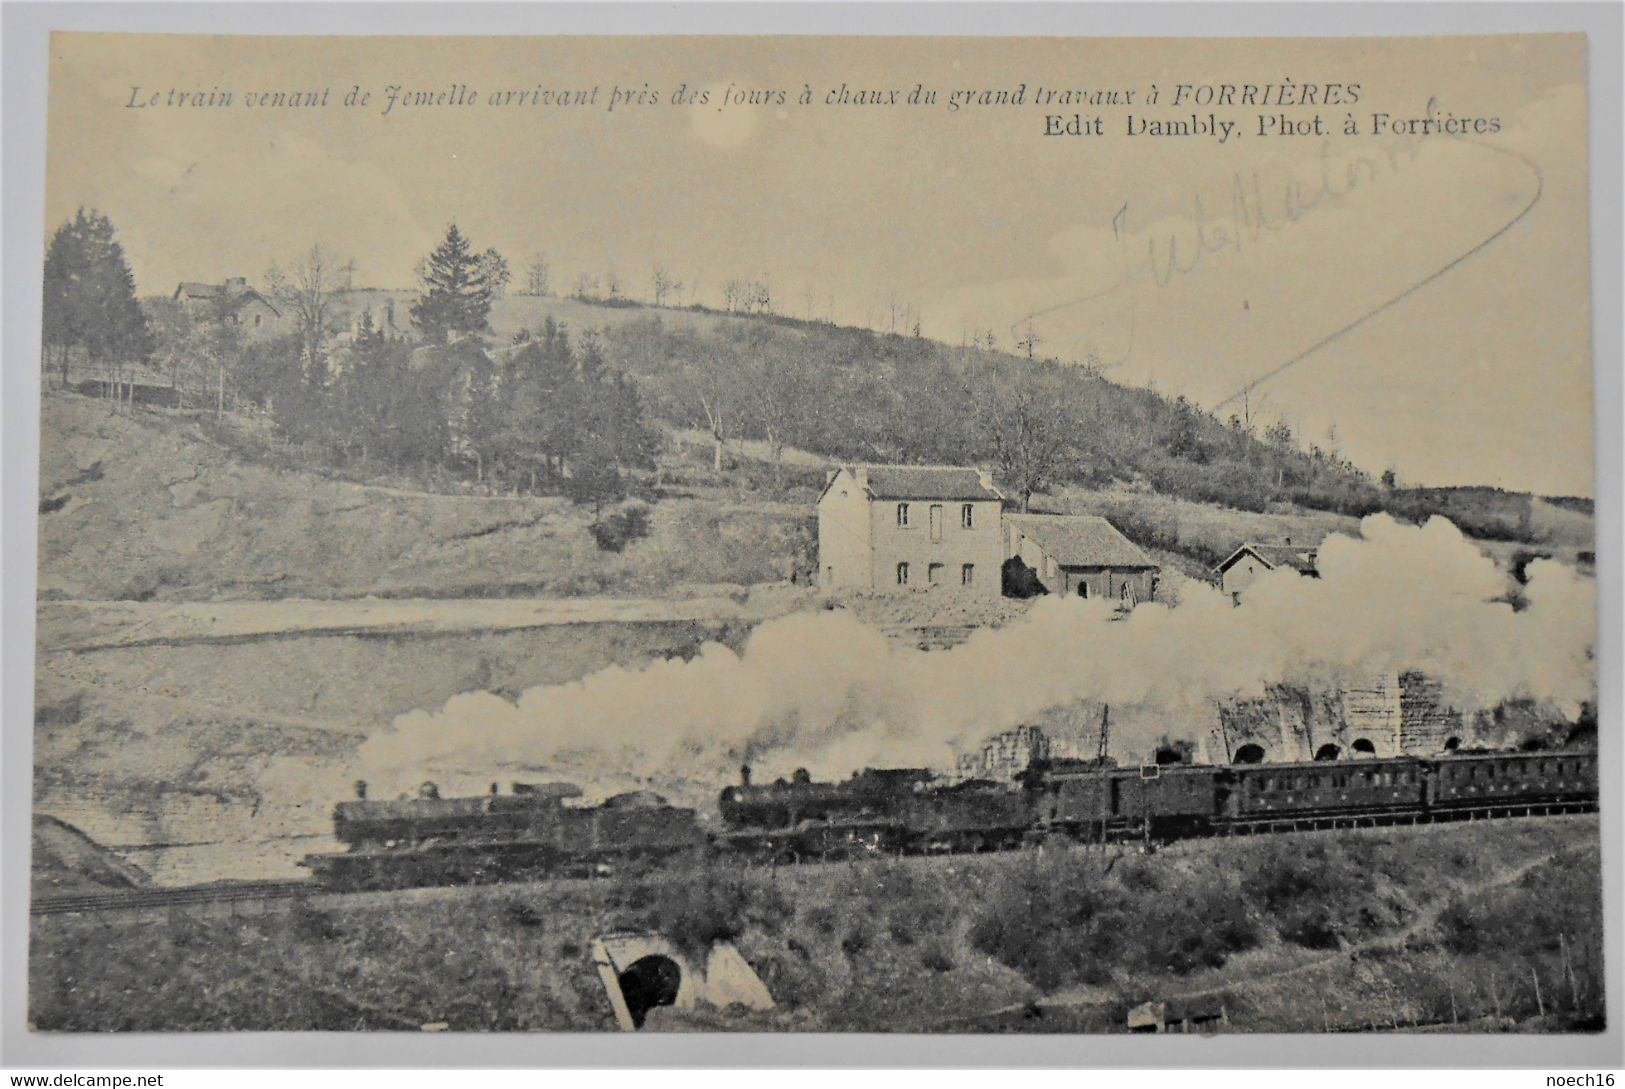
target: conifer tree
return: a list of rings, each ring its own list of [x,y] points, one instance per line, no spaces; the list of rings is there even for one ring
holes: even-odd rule
[[[425,260],[422,267],[423,295],[411,306],[411,317],[427,341],[442,345],[457,337],[486,333],[494,286],[486,278],[481,262],[489,262],[489,256],[475,253],[456,225],[452,223],[444,240]]]
[[[54,235],[45,259],[43,328],[45,347],[56,350],[65,385],[68,377],[68,356],[74,348],[83,348],[90,357],[122,375],[123,367],[146,360],[153,348],[143,311],[135,296],[134,278],[112,222],[104,214],[79,208],[73,220],[63,224]]]

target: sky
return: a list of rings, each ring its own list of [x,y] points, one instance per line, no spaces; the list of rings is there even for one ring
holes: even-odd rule
[[[1571,37],[1278,41],[774,38],[217,38],[73,34],[54,37],[48,144],[48,227],[91,205],[114,219],[143,294],[171,293],[179,281],[261,276],[315,244],[355,264],[358,284],[403,288],[450,222],[518,267],[544,254],[557,288],[614,270],[629,295],[647,297],[656,263],[684,284],[681,298],[719,305],[728,278],[766,279],[782,312],[887,328],[893,307],[918,316],[925,334],[951,343],[992,332],[1004,349],[1031,333],[1037,354],[1097,362],[1112,379],[1181,394],[1221,414],[1248,413],[1259,427],[1284,418],[1305,441],[1332,447],[1374,473],[1393,467],[1406,484],[1488,484],[1549,494],[1593,494],[1583,38]],[[1359,84],[1357,105],[1271,108],[1172,102],[1177,87]],[[1494,118],[1497,132],[1419,136],[1369,133],[1372,114],[1424,118]],[[1231,137],[1127,135],[1129,119],[1197,123],[1211,116],[1238,124]],[[1040,90],[1135,92],[1131,106],[1039,105]],[[1047,115],[1101,117],[1101,135],[1044,136]],[[1321,115],[1324,135],[1259,135],[1260,114],[1303,122]],[[1021,104],[948,107],[953,91],[1020,90]],[[326,107],[250,105],[249,95],[327,90]],[[230,107],[168,106],[170,90],[232,93]],[[592,106],[533,104],[534,92],[591,92]],[[444,105],[388,104],[387,87],[445,96]],[[899,91],[896,106],[841,100],[846,92]],[[609,107],[615,88],[660,96]],[[708,92],[706,105],[673,102],[676,89]],[[938,92],[935,104],[909,104],[916,85]]]

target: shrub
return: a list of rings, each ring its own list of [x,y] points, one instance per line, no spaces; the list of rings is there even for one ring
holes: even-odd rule
[[[1139,966],[1179,974],[1222,966],[1231,954],[1255,947],[1259,940],[1258,927],[1249,914],[1240,892],[1233,882],[1218,877],[1188,881],[1175,888],[1152,893],[1141,899],[1134,932],[1126,944],[1139,952]]]
[[[967,934],[973,947],[1014,969],[1044,991],[1075,982],[1099,983],[1109,977],[1109,970],[1131,921],[1119,889],[1109,887],[1096,860],[1065,854],[1025,863],[993,890],[981,911],[973,918]]]
[[[1310,948],[1334,948],[1350,927],[1347,920],[1369,896],[1368,883],[1361,879],[1362,870],[1342,850],[1323,843],[1288,842],[1263,844],[1244,863],[1240,880],[1240,892],[1262,913],[1273,920],[1281,939]]]
[[[631,542],[647,537],[650,531],[650,512],[647,506],[639,503],[632,503],[594,522],[589,529],[600,550],[621,553]]]

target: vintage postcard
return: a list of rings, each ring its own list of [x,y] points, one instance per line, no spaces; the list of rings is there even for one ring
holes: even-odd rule
[[[297,1030],[1195,1033],[1599,1033],[1606,1027],[1600,828],[1585,36],[1321,39],[694,37],[249,37],[58,33],[50,55],[43,311],[29,1023],[39,1033]]]

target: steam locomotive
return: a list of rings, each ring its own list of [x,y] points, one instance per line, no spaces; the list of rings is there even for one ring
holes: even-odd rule
[[[575,784],[513,784],[512,794],[500,794],[495,783],[484,797],[443,799],[433,782],[423,784],[416,799],[367,800],[365,783],[357,782],[358,799],[338,803],[333,816],[335,837],[348,848],[337,853],[308,855],[301,861],[324,886],[349,890],[488,883],[566,875],[589,875],[606,866],[642,859],[658,859],[704,849],[708,841],[693,809],[672,807],[656,794],[644,791],[621,794],[589,808],[566,804],[583,793]]]
[[[781,863],[882,854],[919,854],[1005,850],[1043,839],[1168,841],[1180,838],[1371,824],[1450,820],[1596,810],[1598,795],[1595,751],[1537,751],[1362,759],[1350,762],[1119,767],[1109,761],[1035,761],[1012,783],[977,780],[942,786],[928,769],[865,769],[840,782],[817,782],[801,770],[790,779],[752,785],[748,768],[718,796],[721,830],[707,833],[694,809],[674,807],[649,791],[620,795],[595,806],[570,805],[582,792],[572,784],[515,784],[512,794],[442,800],[431,783],[413,800],[340,802],[334,813],[335,834],[348,850],[303,859],[321,883],[333,888],[356,889],[487,882],[595,873],[635,858],[659,862],[708,855]]]

